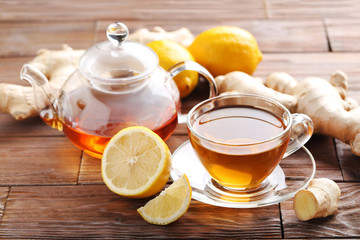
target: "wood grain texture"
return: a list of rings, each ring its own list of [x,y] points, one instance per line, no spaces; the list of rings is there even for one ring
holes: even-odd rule
[[[4,212],[6,203],[8,197],[9,191],[9,187],[0,187],[0,224],[1,224],[3,217]]]
[[[78,176],[80,161],[80,157],[81,151],[72,144],[69,140],[64,137],[53,137],[49,138],[45,137],[25,137],[21,138],[11,137],[0,137],[0,163],[1,167],[0,172],[0,185],[43,185],[66,184],[76,184]]]
[[[339,210],[334,215],[324,218],[310,220],[304,223],[296,218],[292,205],[292,200],[286,201],[280,204],[284,230],[284,238],[332,238],[360,238],[360,223],[358,219],[360,215],[360,211],[359,207],[360,201],[360,192],[358,183],[338,183],[342,193],[339,203]]]
[[[32,59],[32,57],[22,58],[17,57],[15,58],[0,58],[0,83],[8,83],[26,86],[30,86],[27,82],[20,80],[19,76],[22,65],[28,62]],[[3,44],[2,48],[6,48],[8,46],[4,45]]]
[[[336,145],[337,155],[339,159],[340,167],[343,175],[344,181],[359,181],[360,177],[360,157],[353,154],[350,149],[350,146],[338,140],[335,140]]]
[[[327,177],[335,181],[342,181],[343,179],[342,173],[340,169],[340,165],[336,155],[336,151],[333,138],[327,136],[319,135],[314,135],[311,139],[306,145],[306,146],[313,155],[316,162],[316,173],[315,177]]]
[[[104,185],[79,185],[77,186],[57,186],[56,188],[48,186],[18,187],[12,187],[7,202],[7,206],[0,229],[0,236],[9,238],[109,238],[130,239],[137,238],[141,239],[150,238],[166,239],[173,238],[186,238],[223,239],[241,235],[244,238],[254,238],[258,237],[269,238],[281,238],[281,232],[277,205],[256,209],[242,209],[237,210],[210,206],[192,200],[189,210],[176,222],[167,226],[156,226],[146,223],[135,210],[143,205],[148,199],[135,200],[121,197],[113,193]],[[203,217],[205,212],[208,217]]]
[[[58,130],[54,129],[47,125],[38,117],[29,118],[24,120],[16,120],[10,115],[4,113],[0,113],[0,137],[18,137],[41,136],[64,136],[64,134]]]
[[[327,28],[331,50],[335,52],[360,52],[360,46],[357,44],[360,37],[360,20],[356,19],[340,19],[325,19],[325,23]]]
[[[305,145],[314,157],[316,165],[316,172],[315,177],[327,177],[338,181],[342,181],[343,179],[341,170],[339,168],[339,164],[336,158],[335,146],[334,146],[332,138],[323,136],[316,136],[316,135],[311,138],[309,142]],[[280,164],[284,171],[287,178],[291,180],[297,180],[305,176],[309,176],[312,171],[312,166],[304,150],[300,150],[286,158],[282,160]]]
[[[54,1],[42,0],[32,1],[6,0],[0,2],[0,7],[7,10],[0,13],[0,20],[5,21],[25,21],[54,20],[61,21],[84,20],[88,21],[98,19],[115,19],[113,20],[126,19],[135,20],[145,22],[152,19],[160,19],[164,21],[178,21],[189,22],[190,18],[193,21],[203,21],[207,19],[265,19],[265,13],[263,1],[231,0],[227,0],[221,4],[216,0],[211,0],[204,2],[199,0],[195,1],[191,0],[177,1],[158,0],[148,1],[138,0],[126,1],[110,0],[106,1],[96,0],[89,1],[85,0],[71,1],[73,0]]]
[[[354,11],[354,9],[359,9],[360,5],[359,1],[353,0],[349,0],[345,1],[339,0],[322,0],[318,1],[298,0],[266,0],[268,8],[267,12],[270,19],[291,19],[304,20],[313,19],[334,18],[360,18],[360,14],[358,11]]]
[[[103,184],[103,180],[101,174],[101,159],[98,159],[91,156],[83,152],[82,159],[81,157],[81,162],[78,180],[79,185],[80,184],[93,184],[95,183],[100,184],[98,183]]]
[[[24,56],[35,56],[39,49],[44,48],[59,50],[64,43],[75,49],[80,48],[89,48],[91,45],[93,34],[93,22],[84,22],[78,21],[76,22],[61,22],[41,23],[37,22],[33,23],[17,23],[19,22],[4,23],[0,22],[0,44],[3,48],[0,48],[0,57],[17,56],[15,57]]]

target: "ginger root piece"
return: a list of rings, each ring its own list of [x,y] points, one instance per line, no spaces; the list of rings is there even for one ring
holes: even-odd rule
[[[188,47],[194,41],[194,37],[192,33],[186,28],[181,28],[177,30],[169,32],[158,26],[156,26],[151,31],[145,28],[142,28],[129,35],[129,40],[137,41],[145,44],[153,41],[158,40],[166,39],[174,41],[184,46],[184,47]]]
[[[38,104],[35,100],[34,90],[30,87],[26,87],[18,85],[12,84],[0,83],[0,112],[9,113],[16,119],[19,120],[27,118],[31,116],[35,116],[39,110],[46,106],[40,102],[45,103],[46,99],[44,97],[43,101],[38,101]],[[45,95],[40,95],[41,99]]]
[[[224,76],[218,76],[215,80],[217,81],[220,93],[231,91],[235,91],[241,93],[257,94],[269,97],[281,103],[291,111],[306,114],[313,120],[315,133],[326,135],[336,138],[350,145],[352,151],[355,155],[360,156],[360,108],[354,100],[347,97],[347,77],[345,73],[338,71],[331,75],[331,81],[316,77],[309,77],[300,82],[296,80],[287,73],[273,73],[266,79],[265,84],[255,80],[250,76],[243,73],[232,72]]]
[[[306,190],[305,189],[298,191],[294,198],[293,203],[293,207],[296,215],[300,220],[305,221],[316,218],[326,217],[333,214],[337,211],[338,207],[338,202],[341,194],[341,190],[335,182],[327,178],[321,178],[317,179],[313,179],[310,183]]]
[[[86,50],[75,50],[67,45],[63,45],[62,50],[56,50],[40,49],[37,56],[33,60],[28,63],[37,69],[45,75],[49,81],[50,85],[55,91],[60,89],[65,81],[78,67],[78,63],[80,58],[85,51]]]
[[[42,49],[38,51],[38,55],[28,63],[31,65],[41,71],[48,79],[53,92],[58,92],[66,79],[77,68],[79,59],[85,50],[74,50],[65,44],[61,50],[52,50]],[[31,86],[21,86],[19,85],[2,83],[0,86],[0,112],[11,114],[15,119],[19,120],[38,115],[39,110],[43,109],[48,101],[46,95],[39,88],[35,95],[34,90]]]
[[[256,79],[249,75],[243,72],[235,71],[224,75],[217,76],[215,79],[219,92],[220,93],[227,93],[225,92],[234,93],[255,94],[260,95],[271,98],[278,101],[282,104],[289,109],[293,109],[296,103],[296,99],[292,96],[278,92],[270,88],[266,87],[260,79]]]
[[[347,97],[347,84],[348,80],[346,74],[340,71],[337,71],[331,75],[330,81],[321,78],[313,77],[309,77],[295,85],[291,84],[287,84],[283,77],[275,77],[271,74],[266,81],[266,85],[268,81],[278,82],[272,86],[277,86],[277,89],[286,89],[286,93],[296,98],[297,103],[295,108],[290,111],[304,113],[310,116],[314,123],[315,133],[331,136],[340,140],[350,145],[352,151],[355,155],[360,156],[360,108],[356,102],[352,99]],[[281,85],[294,86],[289,88],[283,87]]]
[[[287,94],[291,94],[293,90],[298,83],[293,77],[286,73],[282,72],[275,72],[271,74],[270,74],[266,80],[266,86],[279,92]]]

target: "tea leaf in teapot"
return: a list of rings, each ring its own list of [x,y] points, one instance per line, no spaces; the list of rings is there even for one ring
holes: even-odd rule
[[[109,72],[105,72],[101,75],[104,77],[111,78],[126,78],[138,75],[139,73],[136,71],[129,69],[113,69],[115,70],[110,70]]]

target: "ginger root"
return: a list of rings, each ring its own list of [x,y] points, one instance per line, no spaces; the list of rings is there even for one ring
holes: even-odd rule
[[[325,178],[320,178],[318,179],[314,179],[310,182],[309,186],[305,189],[298,191],[294,198],[293,205],[294,210],[296,215],[300,220],[305,221],[316,218],[326,217],[333,214],[337,211],[338,207],[338,202],[341,194],[341,190],[335,182],[329,179]]]
[[[345,73],[338,71],[331,75],[330,81],[316,77],[309,77],[299,82],[287,73],[274,73],[269,76],[264,83],[261,81],[255,80],[250,76],[244,73],[232,72],[224,76],[219,76],[215,79],[218,85],[220,93],[233,92],[264,95],[281,103],[291,111],[306,114],[313,120],[315,133],[326,135],[336,138],[350,145],[352,151],[355,155],[360,156],[360,108],[354,100],[347,97],[347,77]]]
[[[42,105],[38,105],[35,101],[34,90],[30,87],[26,87],[18,85],[12,84],[0,83],[0,112],[10,113],[16,120],[24,119],[31,116],[35,116],[37,114],[37,110],[41,108],[46,106]],[[43,102],[47,101],[43,98]]]
[[[48,79],[51,87],[56,91],[59,91],[63,83],[76,68],[80,57],[84,51],[82,50],[74,50],[65,44],[62,50],[53,51],[53,50],[42,49],[38,51],[38,56],[29,62],[29,64],[41,71]],[[29,86],[23,86],[12,84],[2,83],[0,86],[0,112],[11,114],[15,119],[19,120],[38,115],[38,111],[44,108],[47,101],[46,96],[42,91],[39,91],[34,94],[34,89]]]
[[[194,37],[192,33],[186,28],[181,28],[177,30],[170,32],[165,31],[164,29],[158,26],[155,26],[152,31],[149,30],[145,28],[142,28],[129,35],[129,39],[135,41],[140,42],[145,44],[153,41],[158,40],[166,39],[174,41],[186,47],[190,46],[194,39]]]

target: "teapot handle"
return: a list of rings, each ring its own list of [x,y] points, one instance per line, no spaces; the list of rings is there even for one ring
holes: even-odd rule
[[[173,77],[185,70],[191,70],[196,71],[202,75],[209,83],[210,89],[209,98],[212,98],[218,95],[218,89],[215,80],[211,74],[204,67],[197,63],[192,61],[184,61],[175,65],[169,69],[168,70],[169,73],[171,77]],[[181,124],[186,123],[187,118],[187,114],[179,114],[178,118],[178,122]]]

